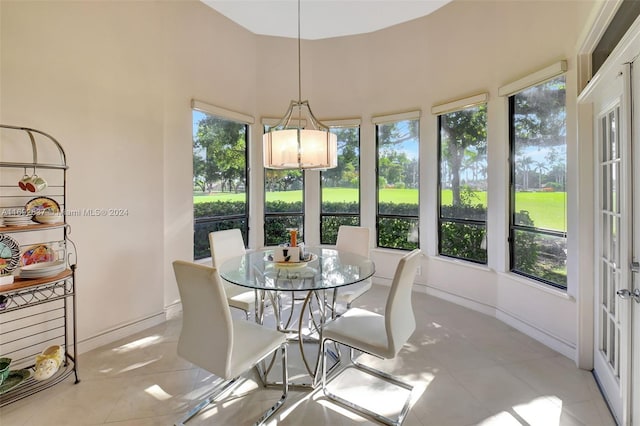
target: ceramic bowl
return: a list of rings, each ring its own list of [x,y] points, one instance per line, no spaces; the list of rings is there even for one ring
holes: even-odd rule
[[[9,374],[10,370],[11,358],[9,358],[3,357],[5,358],[0,358],[0,385],[2,384]]]

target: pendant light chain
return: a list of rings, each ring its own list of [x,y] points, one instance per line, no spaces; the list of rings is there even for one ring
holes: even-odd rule
[[[337,166],[337,138],[336,134],[331,133],[329,128],[316,119],[307,100],[302,101],[301,56],[301,0],[297,0],[297,13],[298,101],[292,100],[287,111],[284,116],[276,125],[271,127],[263,136],[264,167],[269,169],[288,170],[294,169],[305,170],[326,170]],[[306,120],[303,121],[303,108],[306,113]],[[295,112],[297,108],[297,121],[295,124]]]
[[[300,22],[301,18],[301,11],[300,13],[301,5],[300,7],[301,0],[298,0],[298,25],[297,29],[298,35],[298,92],[299,96],[298,97],[298,101],[301,102],[302,101],[301,96],[301,29],[300,31],[301,26]]]
[[[297,45],[298,51],[298,113],[297,136],[297,150],[298,164],[300,168],[302,164],[302,152],[301,129],[302,116],[301,99],[301,29],[300,31],[301,25],[300,23],[301,19],[301,15],[300,11],[301,7],[301,0],[298,0],[297,21],[297,31],[298,41],[297,39],[298,47]]]

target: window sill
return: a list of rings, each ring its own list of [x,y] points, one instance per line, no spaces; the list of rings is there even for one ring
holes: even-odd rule
[[[486,272],[494,272],[496,271],[486,265],[480,264],[459,259],[450,258],[442,256],[429,256],[429,259],[432,260],[445,263]]]
[[[524,277],[520,275],[509,272],[500,272],[498,274],[511,280],[535,289],[564,299],[570,301],[575,301],[576,299],[565,291],[558,289],[546,284],[538,282],[538,281]]]

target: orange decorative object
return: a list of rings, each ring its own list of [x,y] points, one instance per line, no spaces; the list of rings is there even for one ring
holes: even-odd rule
[[[290,232],[290,246],[292,247],[296,247],[297,245],[297,229],[291,229]]]

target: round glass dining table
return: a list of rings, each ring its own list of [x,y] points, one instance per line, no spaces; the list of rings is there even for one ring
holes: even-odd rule
[[[231,283],[256,290],[299,291],[322,290],[332,289],[357,283],[371,277],[375,271],[374,263],[369,259],[359,255],[330,248],[306,248],[305,253],[309,260],[304,262],[278,262],[272,261],[274,248],[249,252],[242,256],[229,259],[219,266],[219,273],[222,278]]]
[[[319,351],[315,366],[310,365],[304,354],[303,342],[311,340],[318,344],[322,339],[322,328],[327,319],[327,311],[335,313],[335,293],[341,287],[352,285],[372,277],[375,271],[375,264],[368,258],[355,254],[330,248],[312,247],[305,249],[305,262],[274,262],[274,248],[270,248],[249,252],[241,256],[228,259],[219,266],[218,271],[223,279],[234,284],[255,290],[256,321],[262,322],[263,318],[265,294],[272,299],[277,327],[280,331],[295,334],[290,340],[298,340],[306,370],[313,380],[311,387],[316,387],[320,361]],[[289,327],[292,321],[296,298],[292,296],[292,304],[288,320],[282,321],[281,305],[278,292],[307,292],[299,311],[298,329]],[[307,324],[312,324],[305,337],[302,327]],[[327,298],[327,290],[331,290],[333,297]],[[310,321],[304,321],[304,315],[309,315]],[[315,308],[311,307],[315,299]]]

